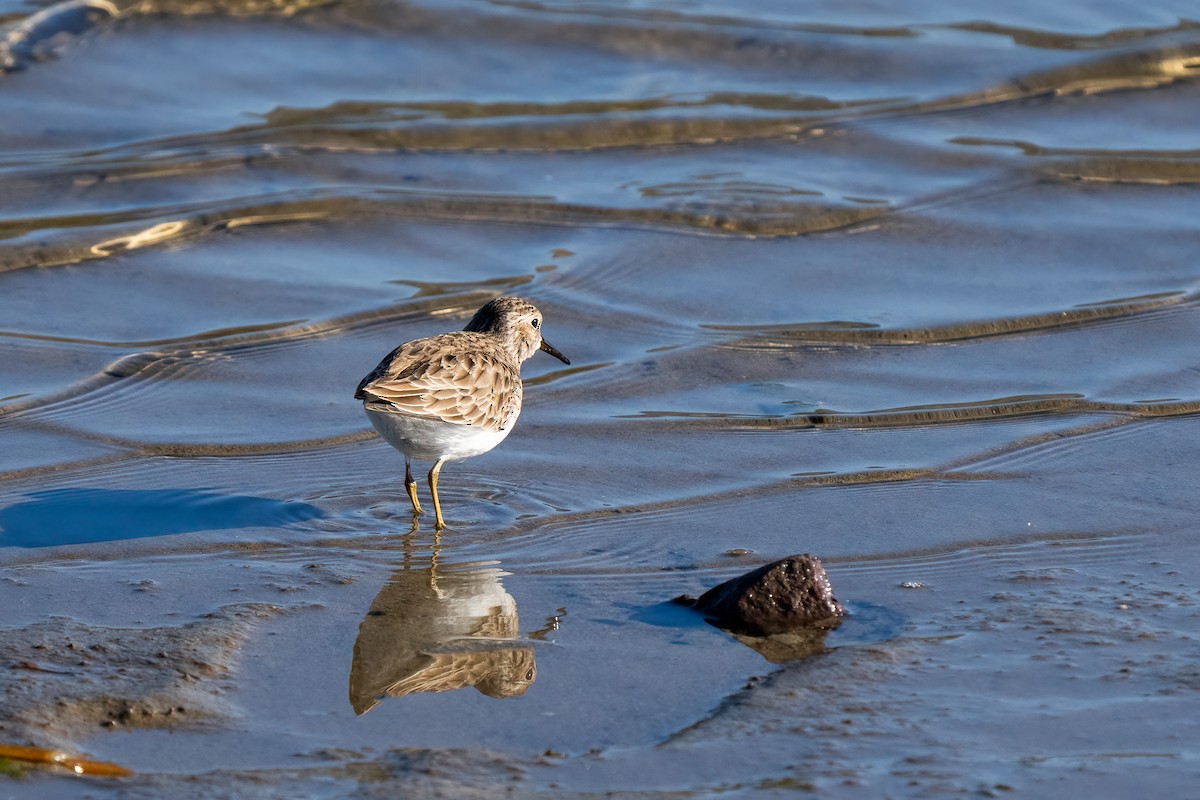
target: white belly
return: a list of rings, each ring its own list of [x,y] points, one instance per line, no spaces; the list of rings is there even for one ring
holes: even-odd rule
[[[476,426],[455,424],[365,408],[366,413],[373,426],[386,441],[411,459],[434,461],[439,459],[456,460],[478,455],[490,451],[508,435],[509,430],[494,431]]]

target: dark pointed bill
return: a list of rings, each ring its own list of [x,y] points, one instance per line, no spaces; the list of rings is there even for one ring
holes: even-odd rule
[[[540,346],[541,350],[553,356],[561,361],[565,364],[570,365],[571,362],[558,350],[543,339]]]

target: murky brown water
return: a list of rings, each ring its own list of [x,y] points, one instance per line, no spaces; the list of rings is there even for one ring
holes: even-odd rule
[[[1200,769],[1198,472],[1200,295],[1200,29],[1192,3],[841,4],[729,3],[98,1],[89,6],[0,3],[7,32],[0,54],[0,587],[2,742],[65,747],[136,769],[137,777],[107,784],[37,774],[0,781],[3,797],[496,796],[749,796],[815,789],[828,796],[1192,797]],[[409,531],[402,458],[373,434],[352,390],[395,343],[455,328],[496,293],[522,293],[544,310],[548,337],[574,362],[529,361],[524,417],[494,453],[448,466],[440,483],[449,529]],[[816,658],[777,664],[666,601],[796,551],[819,555],[851,617]]]

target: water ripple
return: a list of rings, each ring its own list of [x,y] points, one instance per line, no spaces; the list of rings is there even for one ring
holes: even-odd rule
[[[789,325],[703,325],[706,329],[729,333],[752,333],[752,338],[723,343],[722,346],[738,348],[771,348],[805,346],[924,345],[964,341],[997,336],[1020,335],[1118,320],[1170,310],[1195,308],[1200,300],[1200,294],[1180,290],[1081,304],[1068,309],[1020,316],[909,328],[887,328],[871,323],[844,321],[801,323]]]

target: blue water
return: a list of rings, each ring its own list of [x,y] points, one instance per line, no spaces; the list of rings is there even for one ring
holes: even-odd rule
[[[39,547],[81,544],[197,532],[264,526],[280,526],[323,517],[323,512],[315,506],[300,502],[283,502],[268,498],[225,495],[192,490],[117,490],[64,488],[33,492],[25,500],[0,509],[0,544],[13,547]]]

